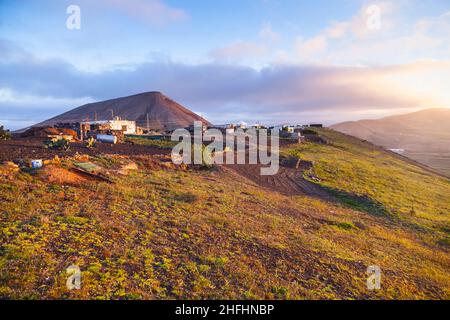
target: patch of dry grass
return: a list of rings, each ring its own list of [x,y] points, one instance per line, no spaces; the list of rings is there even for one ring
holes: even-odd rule
[[[125,176],[114,176],[115,184],[96,182],[74,186],[50,182],[37,175],[14,173],[14,179],[0,178],[0,298],[77,299],[342,299],[450,299],[450,261],[447,249],[437,244],[444,231],[435,234],[415,229],[407,220],[393,220],[305,196],[287,196],[246,184],[228,171],[206,171],[169,169],[156,165],[148,166],[140,163],[140,170]],[[366,289],[366,267],[376,264],[382,268],[382,290],[373,292]],[[66,287],[66,267],[77,264],[82,270],[82,289],[70,292]],[[431,225],[443,219],[436,219]]]

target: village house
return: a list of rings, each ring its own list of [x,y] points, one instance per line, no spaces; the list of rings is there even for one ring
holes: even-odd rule
[[[125,135],[132,134],[136,134],[137,130],[136,121],[124,120],[123,120],[119,117],[114,117],[114,120],[94,121],[81,122],[81,127],[86,126],[102,128],[104,130],[122,131]]]

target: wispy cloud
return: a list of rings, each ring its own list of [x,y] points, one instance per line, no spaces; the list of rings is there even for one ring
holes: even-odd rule
[[[177,22],[185,20],[188,18],[188,14],[182,9],[169,6],[161,0],[129,0],[125,1],[119,0],[99,0],[106,6],[110,6],[117,9],[133,18],[152,25],[162,26],[173,22]]]
[[[447,59],[450,49],[450,12],[444,13],[436,17],[425,18],[408,25],[399,26],[397,15],[401,12],[403,1],[396,3],[389,1],[373,2],[361,8],[356,15],[347,20],[337,21],[330,21],[329,25],[315,35],[308,38],[299,36],[294,42],[293,52],[285,52],[282,62],[303,64],[308,63],[318,63],[332,65],[379,65],[387,63],[393,64],[400,63],[409,63],[423,59]],[[370,28],[368,23],[372,13],[367,9],[375,5],[380,14],[380,28]]]
[[[259,32],[259,36],[263,41],[271,43],[276,43],[280,41],[281,39],[281,35],[273,30],[272,25],[269,23],[264,23]]]
[[[281,35],[273,30],[271,23],[264,23],[258,33],[258,39],[254,41],[242,41],[240,40],[213,50],[208,54],[217,62],[222,63],[245,62],[248,60],[252,60],[256,58],[262,58],[271,52],[270,48],[278,43],[281,39]]]
[[[434,107],[450,107],[450,61],[450,12],[443,12],[434,16],[404,20],[398,19],[401,2],[375,2],[381,9],[381,28],[376,30],[367,28],[367,6],[361,7],[346,19],[334,20],[306,34],[301,29],[292,33],[279,33],[283,26],[279,21],[275,24],[255,22],[253,35],[224,44],[214,49],[206,45],[202,49],[204,55],[195,59],[180,58],[167,46],[165,58],[130,57],[141,44],[127,50],[117,49],[120,67],[108,61],[105,68],[96,68],[96,73],[88,72],[74,59],[54,50],[48,55],[25,49],[11,40],[0,39],[0,115],[3,120],[39,121],[86,102],[101,100],[154,90],[160,90],[194,110],[200,112],[214,122],[233,120],[260,121],[271,123],[300,120],[306,115],[320,115],[319,121],[332,121],[347,120],[356,114],[362,116],[387,114],[395,111]],[[129,1],[99,0],[95,5],[108,5],[109,10],[114,10],[134,19],[157,26],[180,21],[188,17],[184,10],[171,6],[160,0],[133,0]],[[95,57],[111,57],[110,44],[115,42],[107,40],[105,47],[99,45],[86,60],[95,62]],[[94,6],[93,2],[87,2],[81,6]],[[70,33],[73,39],[82,34]],[[196,61],[195,65],[179,61]]]
[[[213,50],[209,55],[216,60],[223,62],[231,62],[243,60],[249,58],[260,57],[268,52],[268,48],[263,44],[250,42],[245,42],[239,41],[223,47]]]
[[[445,83],[450,83],[450,61],[424,61],[405,65],[377,67],[298,66],[292,65],[266,67],[259,70],[250,67],[216,64],[189,65],[171,62],[142,63],[134,67],[94,74],[79,71],[70,64],[54,60],[33,60],[6,63],[0,63],[0,73],[6,76],[0,79],[0,87],[3,92],[20,94],[0,96],[0,109],[2,113],[11,107],[11,96],[15,99],[14,107],[16,111],[22,108],[29,108],[29,99],[21,100],[20,96],[30,96],[39,105],[46,105],[50,96],[54,107],[54,114],[78,105],[79,99],[101,100],[154,90],[160,90],[191,108],[204,114],[213,121],[220,121],[224,115],[254,120],[256,113],[259,120],[271,123],[300,119],[305,112],[324,112],[323,120],[334,118],[347,119],[352,112],[359,113],[363,110],[382,110],[388,113],[396,109],[408,109],[450,106],[450,94],[445,91]],[[39,107],[34,110],[39,115]]]
[[[295,54],[303,63],[316,61],[316,58],[325,52],[328,44],[327,37],[322,35],[321,35],[308,39],[297,38],[295,44]]]

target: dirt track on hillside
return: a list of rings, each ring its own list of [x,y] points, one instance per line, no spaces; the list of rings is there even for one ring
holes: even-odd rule
[[[329,194],[319,186],[303,178],[303,168],[298,169],[285,167],[280,166],[278,173],[275,175],[264,176],[260,174],[261,165],[252,165],[248,164],[244,165],[238,165],[225,165],[221,167],[226,171],[229,170],[251,181],[257,185],[287,195],[306,195],[323,199],[331,199]]]
[[[86,148],[83,143],[79,142],[71,143],[69,151],[45,149],[41,139],[15,139],[7,141],[0,141],[0,162],[5,161],[12,161],[36,159],[52,159],[56,156],[63,157],[68,157],[73,156],[77,153],[91,155],[113,154],[131,156],[147,156],[166,155],[170,154],[170,149],[163,149],[152,146],[140,145],[135,145],[127,143],[113,145],[109,144],[100,143],[93,149]],[[330,199],[329,194],[319,186],[303,178],[303,172],[312,165],[302,161],[299,168],[287,166],[280,166],[278,173],[272,176],[263,176],[260,171],[262,166],[246,164],[242,165],[226,165],[220,166],[226,170],[231,170],[231,173],[241,176],[257,185],[276,192],[289,195],[306,195],[316,197],[322,199]]]

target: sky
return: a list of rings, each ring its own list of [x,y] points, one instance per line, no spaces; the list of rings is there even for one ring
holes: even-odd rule
[[[22,128],[86,103],[120,97],[148,91],[160,91],[214,123],[241,122],[270,124],[319,122],[328,124],[365,118],[376,118],[428,108],[450,107],[450,0],[417,1],[413,0],[380,1],[348,0],[126,0],[57,0],[0,0],[0,123],[11,129]],[[79,9],[80,16],[70,9],[74,6]]]

